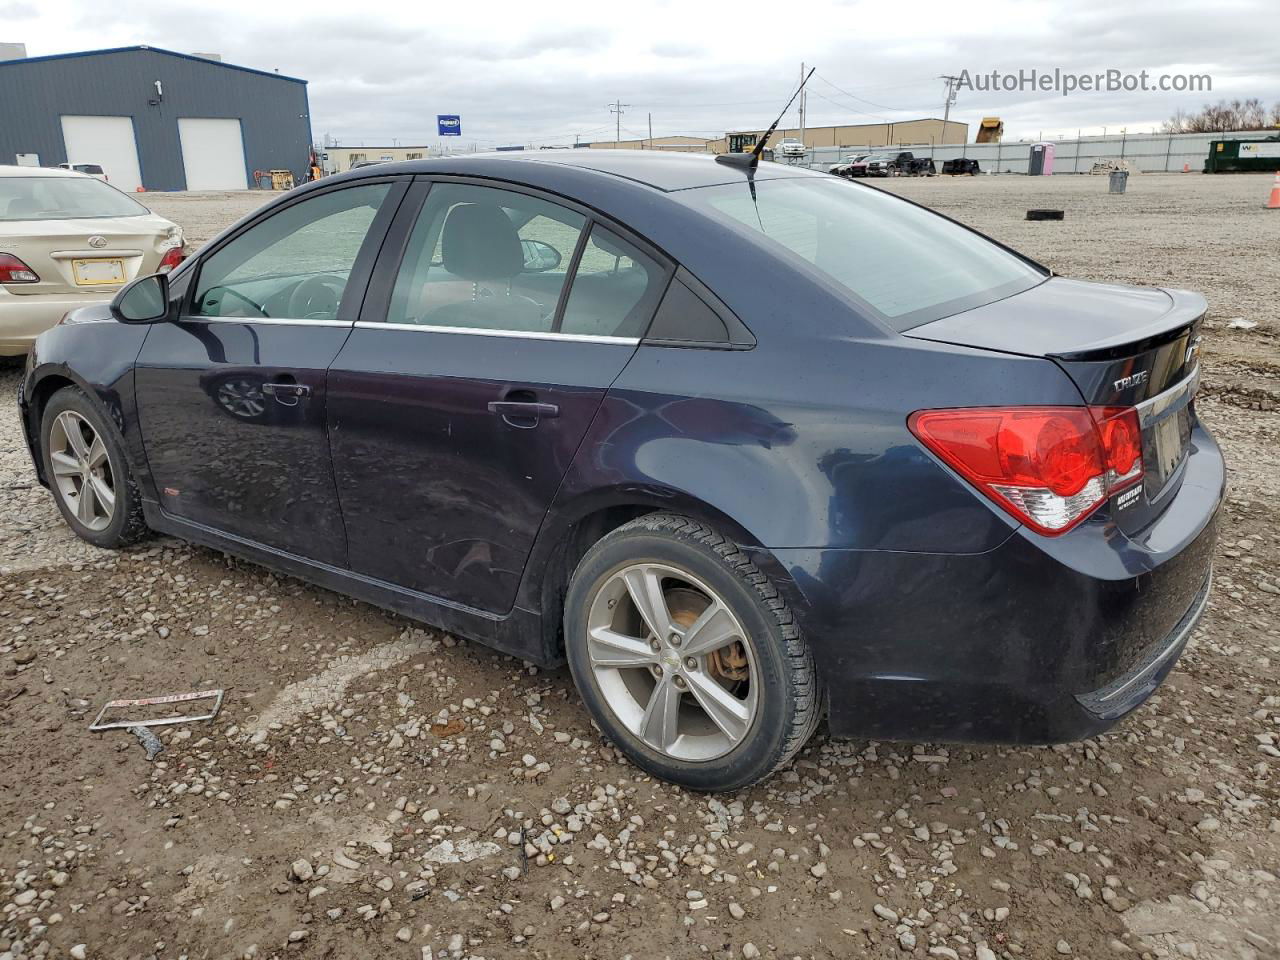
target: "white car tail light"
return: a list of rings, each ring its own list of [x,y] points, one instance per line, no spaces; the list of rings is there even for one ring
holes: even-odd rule
[[[12,254],[0,253],[0,284],[34,283],[39,282],[40,278],[28,265]]]

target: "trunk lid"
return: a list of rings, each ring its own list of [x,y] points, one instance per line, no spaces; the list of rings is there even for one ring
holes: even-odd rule
[[[1072,379],[1088,405],[1137,407],[1142,428],[1145,477],[1142,484],[1114,495],[1111,501],[1112,515],[1124,530],[1139,530],[1163,510],[1179,485],[1194,423],[1193,399],[1198,382],[1200,333],[1206,307],[1205,298],[1191,291],[1093,283],[1053,277],[1038,286],[1008,298],[905,331],[912,338],[1051,359]]]
[[[77,293],[110,293],[136,277],[155,272],[164,254],[173,243],[169,232],[175,226],[160,216],[150,214],[135,217],[68,219],[37,221],[7,221],[0,225],[0,250],[21,258],[40,278],[40,282],[6,285],[6,291],[17,296]]]

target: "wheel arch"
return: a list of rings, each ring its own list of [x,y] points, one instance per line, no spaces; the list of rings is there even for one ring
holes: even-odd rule
[[[24,390],[24,399],[26,418],[26,436],[39,482],[46,487],[50,486],[43,465],[41,428],[44,411],[54,394],[68,386],[80,388],[97,406],[101,407],[94,390],[67,368],[57,366],[35,371],[27,381]],[[100,410],[105,414],[111,416],[108,410]]]
[[[655,513],[676,514],[709,525],[750,552],[753,561],[786,595],[792,595],[789,575],[775,557],[739,522],[707,502],[676,489],[629,486],[594,491],[553,507],[543,525],[527,563],[515,605],[540,614],[543,650],[547,663],[563,661],[563,621],[565,594],[574,571],[590,547],[614,530],[639,517]]]

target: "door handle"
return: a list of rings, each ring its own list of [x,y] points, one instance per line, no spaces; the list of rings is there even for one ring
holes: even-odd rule
[[[529,428],[537,425],[540,419],[559,417],[559,405],[530,401],[490,401],[487,405],[488,412],[501,416],[508,425],[520,428]]]
[[[311,386],[288,382],[267,382],[261,385],[261,392],[265,395],[274,397],[277,402],[285,406],[296,406],[300,399],[309,397],[312,392]]]

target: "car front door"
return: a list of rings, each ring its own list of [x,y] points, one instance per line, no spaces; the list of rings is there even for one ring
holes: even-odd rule
[[[153,326],[136,363],[135,384],[143,442],[162,508],[170,516],[278,550],[336,566],[346,563],[345,533],[334,483],[325,424],[326,371],[352,329],[386,227],[407,183],[383,179],[310,194],[271,212],[200,257],[186,288],[178,321]]]
[[[348,534],[350,566],[355,571],[404,588],[496,614],[508,613],[540,523],[608,387],[629,361],[670,276],[660,257],[580,211],[518,189],[445,181],[415,184],[387,238],[361,317],[330,370],[328,411],[335,475]]]

